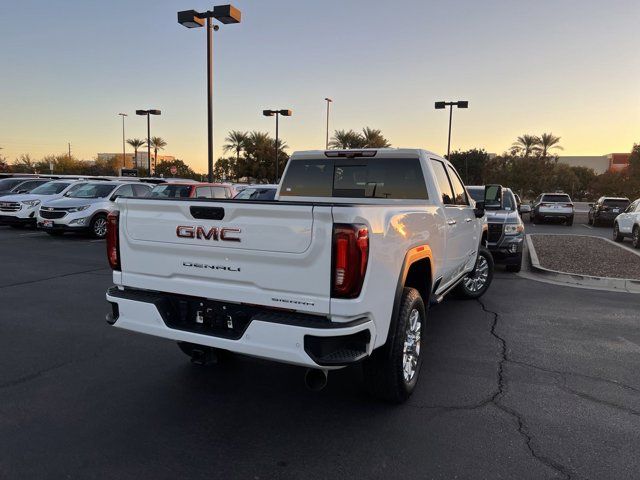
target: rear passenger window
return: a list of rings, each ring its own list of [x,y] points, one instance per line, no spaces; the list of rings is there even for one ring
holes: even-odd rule
[[[197,187],[196,190],[196,198],[212,198],[211,187],[205,186],[207,187]]]
[[[345,158],[307,161],[303,160],[294,160],[289,167],[281,189],[281,196],[337,197],[348,198],[418,199],[422,200],[428,198],[423,172],[418,158]]]
[[[213,186],[215,187],[211,187],[212,193],[212,198],[221,199],[229,198],[228,197],[227,192],[225,187]]]
[[[469,203],[467,195],[463,185],[457,173],[451,166],[447,165],[447,169],[451,183],[453,188],[454,198],[454,205],[469,205]]]
[[[431,160],[434,171],[435,179],[442,194],[442,200],[443,204],[448,205],[454,204],[454,196],[453,192],[445,167],[444,163],[440,161],[431,159]]]
[[[143,197],[147,195],[150,191],[152,189],[148,186],[144,185],[133,185],[134,195],[137,197]]]

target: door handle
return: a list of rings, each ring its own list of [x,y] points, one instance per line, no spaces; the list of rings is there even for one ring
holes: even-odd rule
[[[450,220],[447,220],[447,224],[450,225],[455,225],[457,223],[456,220],[452,219],[448,219]]]

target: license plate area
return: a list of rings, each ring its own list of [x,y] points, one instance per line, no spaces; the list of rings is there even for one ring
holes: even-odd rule
[[[53,228],[54,224],[55,223],[51,220],[43,220],[42,222],[42,226],[45,228]]]

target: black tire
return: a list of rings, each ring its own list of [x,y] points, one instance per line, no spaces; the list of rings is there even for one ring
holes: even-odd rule
[[[594,223],[593,219],[589,214],[588,219],[588,225],[591,225],[591,227]]]
[[[632,246],[636,249],[640,249],[640,228],[639,226],[635,226],[632,233]]]
[[[616,242],[621,242],[624,240],[624,236],[619,232],[619,226],[616,221],[616,223],[614,223],[613,232],[613,240]]]
[[[25,225],[23,224],[10,224],[10,227],[16,229],[24,229]]]
[[[537,217],[533,211],[530,215],[530,220],[532,224],[536,224],[537,222]]]
[[[420,353],[421,339],[426,326],[427,310],[425,303],[417,290],[412,288],[404,288],[397,320],[391,327],[386,345],[375,350],[370,357],[363,362],[363,370],[365,386],[371,395],[384,400],[395,403],[401,403],[407,400],[414,390],[418,380],[423,357]],[[405,350],[407,342],[410,346],[410,350]],[[410,371],[409,366],[414,367]],[[405,365],[407,369],[405,376]]]
[[[53,236],[61,236],[65,233],[62,231],[46,231],[47,234]]]
[[[591,225],[595,227],[598,227],[599,225],[598,219],[595,217],[594,217],[592,222]]]
[[[573,216],[571,217],[567,220],[566,219],[565,225],[568,226],[572,226],[574,221],[574,217]]]
[[[90,234],[95,238],[102,239],[106,237],[107,231],[107,215],[102,213],[100,214],[96,214],[92,219],[90,223]]]
[[[468,274],[464,278],[453,291],[459,298],[470,299],[476,299],[482,296],[489,287],[492,281],[494,270],[494,260],[489,250],[485,247],[480,247],[476,264],[473,271]]]

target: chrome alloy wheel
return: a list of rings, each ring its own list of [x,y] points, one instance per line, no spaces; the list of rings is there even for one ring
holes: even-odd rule
[[[483,255],[478,255],[475,269],[466,276],[463,281],[465,287],[469,292],[475,293],[481,290],[486,284],[489,274],[489,265],[486,259]]]
[[[103,237],[106,235],[107,231],[107,219],[102,217],[95,220],[93,230],[95,234],[95,235],[99,237]]]
[[[403,352],[403,374],[405,382],[408,383],[412,381],[416,373],[420,353],[421,337],[421,328],[422,320],[419,312],[417,309],[413,309],[410,314],[407,322]]]

